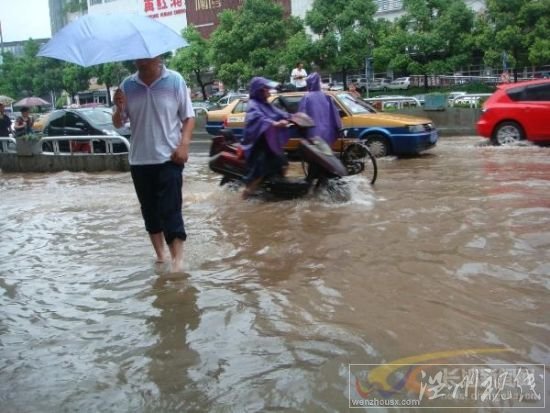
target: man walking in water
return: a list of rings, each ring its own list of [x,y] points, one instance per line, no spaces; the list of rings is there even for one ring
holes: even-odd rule
[[[115,109],[113,116],[114,127],[121,127],[129,118],[132,132],[129,159],[132,178],[147,231],[156,254],[158,263],[165,260],[165,241],[168,246],[172,262],[172,271],[181,271],[183,263],[183,244],[187,236],[182,215],[182,174],[185,163],[188,159],[189,147],[195,122],[193,108],[185,82],[179,73],[169,70],[162,64],[160,57],[136,60],[137,73],[125,78],[114,95]]]

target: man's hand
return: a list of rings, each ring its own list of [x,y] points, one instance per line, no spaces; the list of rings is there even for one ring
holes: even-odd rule
[[[112,116],[113,124],[116,128],[122,127],[124,123],[123,114],[124,109],[126,104],[126,99],[122,89],[118,88],[114,95],[115,110]]]
[[[114,103],[116,107],[119,111],[123,111],[126,103],[126,98],[121,88],[117,89],[114,95]]]
[[[179,165],[183,165],[187,162],[189,154],[189,148],[188,144],[182,143],[176,149],[172,154],[171,157],[171,161]]]
[[[189,148],[192,136],[192,132],[195,124],[194,116],[185,120],[182,126],[181,134],[182,134],[180,142],[178,146],[171,156],[171,161],[179,165],[183,165],[187,162],[189,155]]]

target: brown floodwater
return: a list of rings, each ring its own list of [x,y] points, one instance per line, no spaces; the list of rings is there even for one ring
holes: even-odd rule
[[[0,412],[335,412],[349,410],[349,364],[377,364],[441,352],[459,352],[444,362],[461,363],[550,363],[550,147],[479,147],[479,137],[443,138],[436,148],[424,155],[407,159],[387,158],[379,160],[379,178],[374,188],[361,176],[348,178],[353,197],[347,202],[337,203],[324,196],[281,202],[241,201],[239,194],[218,187],[218,177],[208,171],[206,154],[194,153],[184,173],[184,216],[189,235],[183,274],[169,274],[163,266],[155,265],[128,173],[0,174]],[[549,390],[537,388],[544,398]]]

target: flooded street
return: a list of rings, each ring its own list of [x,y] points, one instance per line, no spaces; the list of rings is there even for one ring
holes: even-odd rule
[[[243,202],[238,194],[218,187],[218,177],[208,171],[206,154],[194,153],[184,173],[184,215],[187,231],[185,274],[171,275],[153,259],[129,173],[0,174],[0,405],[3,412],[341,412],[349,409],[349,364],[379,364],[424,355],[422,362],[437,359],[439,363],[550,364],[550,147],[478,147],[478,137],[443,138],[437,147],[421,157],[379,160],[379,177],[373,189],[363,177],[348,177],[354,195],[348,203],[335,203],[323,197],[273,203]],[[444,360],[433,353],[462,352]],[[542,397],[550,395],[549,389],[537,388]],[[404,408],[373,411],[416,411]]]

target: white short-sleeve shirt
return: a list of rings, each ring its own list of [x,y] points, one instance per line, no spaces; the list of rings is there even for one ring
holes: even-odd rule
[[[182,122],[186,119],[195,116],[190,97],[183,77],[178,73],[163,67],[161,77],[148,86],[140,80],[137,73],[128,77],[122,82],[121,87],[126,97],[125,116],[129,117],[131,130],[131,141],[129,159],[130,165],[140,165],[159,164],[169,161],[172,154],[180,143]]]

